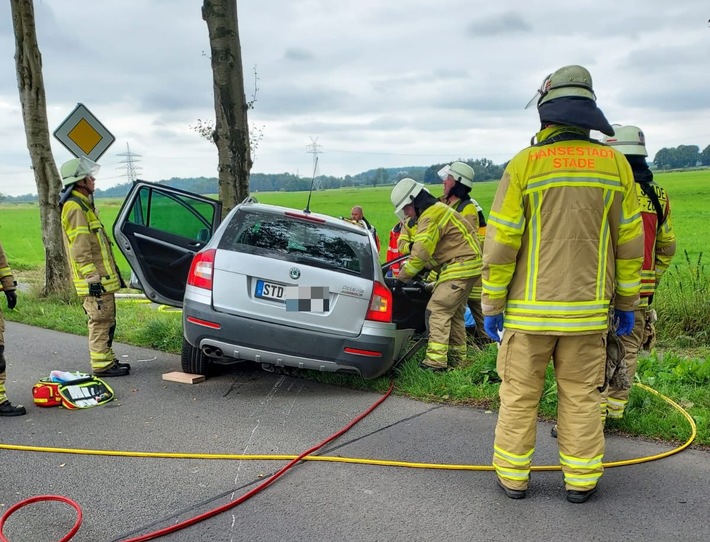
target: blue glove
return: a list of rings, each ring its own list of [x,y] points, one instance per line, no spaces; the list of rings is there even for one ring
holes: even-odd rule
[[[503,330],[504,318],[503,312],[493,316],[484,316],[484,328],[487,334],[490,338],[496,342],[500,342],[501,339],[498,332]]]
[[[618,309],[614,309],[614,317],[617,327],[616,332],[618,336],[630,335],[634,327],[634,320],[635,316],[634,311],[623,311]]]

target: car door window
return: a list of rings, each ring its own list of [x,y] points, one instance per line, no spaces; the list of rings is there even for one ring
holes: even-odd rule
[[[167,194],[148,189],[143,189],[135,201],[128,218],[131,223],[178,236],[204,242],[209,239],[211,230],[210,225],[214,223],[215,208],[210,204],[182,196],[178,194]]]

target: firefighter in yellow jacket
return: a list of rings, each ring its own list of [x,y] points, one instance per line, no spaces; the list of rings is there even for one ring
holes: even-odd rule
[[[0,313],[0,416],[6,417],[13,416],[20,416],[26,414],[26,409],[21,405],[14,405],[7,399],[5,383],[6,381],[6,362],[4,354],[4,319],[1,311]],[[8,309],[12,310],[16,306],[17,300],[16,287],[16,283],[2,245],[0,245],[0,288],[6,296]]]
[[[506,167],[490,212],[484,249],[482,305],[486,332],[501,343],[496,368],[501,379],[500,408],[495,434],[493,461],[498,483],[509,498],[525,498],[536,439],[537,414],[547,366],[552,357],[558,390],[558,446],[568,502],[583,503],[595,492],[603,472],[604,438],[600,416],[601,390],[605,384],[606,336],[610,303],[613,296],[618,335],[628,334],[633,326],[633,314],[639,300],[643,239],[640,211],[631,169],[622,153],[589,138],[590,129],[613,135],[613,130],[597,105],[590,74],[581,66],[564,66],[546,78],[536,97],[541,126],[536,143],[517,154]]]
[[[475,199],[471,198],[470,193],[473,185],[474,171],[472,167],[466,163],[457,161],[441,169],[438,173],[443,182],[444,189],[443,202],[453,208],[472,224],[482,247],[485,237],[486,223],[482,208]],[[481,278],[477,277],[470,294],[467,303],[475,323],[472,333],[472,338],[475,345],[482,346],[491,342],[484,330],[481,303],[482,287]]]
[[[637,367],[638,351],[644,343],[646,333],[652,329],[655,312],[651,307],[654,295],[662,276],[669,266],[676,249],[676,240],[672,225],[670,201],[665,190],[654,182],[653,175],[646,161],[648,155],[645,144],[645,137],[640,128],[630,125],[624,126],[614,125],[615,135],[603,138],[605,143],[624,154],[629,162],[634,176],[636,192],[639,199],[644,232],[644,256],[641,277],[640,303],[635,312],[633,332],[621,337],[625,350],[625,360],[629,377],[632,382]],[[622,419],[628,401],[629,390],[607,389],[602,398],[602,421],[608,419]]]
[[[454,365],[466,357],[466,337],[464,319],[464,308],[471,289],[481,270],[481,250],[474,229],[459,213],[439,201],[425,189],[423,185],[407,177],[399,181],[390,195],[397,215],[417,220],[416,233],[410,246],[410,256],[399,271],[396,284],[399,288],[426,268],[437,272],[437,281],[426,309],[426,317],[428,333],[428,343],[425,358],[422,363],[422,368],[438,371],[447,369],[449,364]]]
[[[130,371],[130,365],[117,360],[112,348],[112,344],[116,325],[116,311],[114,294],[122,287],[122,281],[112,251],[112,244],[94,206],[92,194],[95,190],[95,175],[100,167],[85,157],[70,160],[62,165],[60,170],[64,187],[60,195],[61,218],[74,286],[78,295],[83,298],[83,306],[88,316],[90,364],[94,374],[101,377],[126,376]]]

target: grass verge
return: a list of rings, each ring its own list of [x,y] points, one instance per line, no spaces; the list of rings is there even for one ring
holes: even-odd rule
[[[389,387],[390,378],[395,378],[396,394],[423,401],[473,406],[493,410],[498,408],[498,378],[495,368],[497,347],[490,345],[482,351],[471,348],[468,359],[454,370],[443,373],[432,373],[418,368],[423,352],[393,370],[392,375],[366,381],[361,377],[299,370],[298,376],[336,385],[382,393]],[[693,349],[673,347],[640,356],[637,380],[678,402],[694,419],[699,429],[694,446],[710,449],[710,348],[694,345]],[[117,299],[116,341],[178,354],[182,345],[181,313],[159,307],[141,300]],[[609,431],[674,443],[682,443],[690,436],[690,430],[684,417],[663,401],[636,387],[631,392],[626,418],[609,423]],[[35,292],[22,292],[16,310],[3,312],[7,320],[83,336],[87,334],[86,318],[79,299],[39,298]],[[556,415],[556,386],[551,365],[547,371],[545,387],[540,404],[540,417],[552,421]]]

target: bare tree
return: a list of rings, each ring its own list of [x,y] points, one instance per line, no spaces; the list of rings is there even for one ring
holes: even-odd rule
[[[218,148],[218,161],[219,197],[226,212],[249,195],[249,173],[252,165],[247,114],[249,106],[245,98],[241,50],[239,38],[236,0],[204,0],[202,8],[202,17],[207,23],[210,42],[210,55],[213,74],[214,101],[216,117],[215,129],[212,138]]]
[[[58,198],[61,187],[61,181],[51,150],[46,107],[46,100],[42,72],[42,61],[36,35],[33,0],[11,0],[12,17],[16,46],[15,58],[18,86],[27,143],[38,192],[42,238],[45,249],[45,283],[43,294],[56,293],[66,294],[72,291],[68,265],[63,242],[63,233],[58,205]]]

